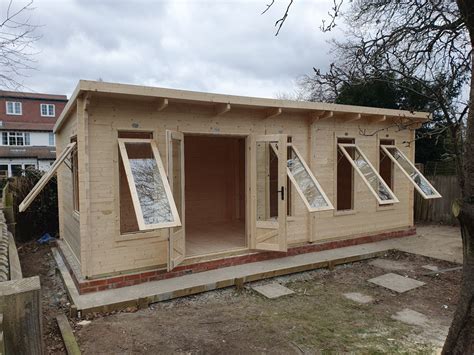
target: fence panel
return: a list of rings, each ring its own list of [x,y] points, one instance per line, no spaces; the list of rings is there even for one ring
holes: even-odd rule
[[[452,213],[451,207],[454,200],[460,197],[460,190],[457,179],[457,176],[453,175],[439,175],[437,176],[428,177],[429,181],[432,183],[442,196],[440,199],[426,200],[422,198],[419,194],[415,192],[415,222],[432,222],[455,225],[459,223]]]

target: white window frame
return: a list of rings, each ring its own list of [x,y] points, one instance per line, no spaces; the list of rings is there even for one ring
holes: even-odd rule
[[[385,182],[378,172],[369,160],[358,146],[357,144],[339,143],[338,142],[338,146],[362,179],[377,200],[379,204],[383,205],[388,204],[398,203],[399,201],[394,193]],[[391,199],[386,200],[382,200],[366,178],[346,149],[347,148],[354,148],[367,163],[370,168],[372,169],[374,174],[378,179],[380,184],[382,184],[392,197]]]
[[[309,212],[316,212],[329,210],[333,210],[334,207],[324,191],[316,178],[296,147],[291,143],[287,143],[287,147],[292,149],[301,162],[306,171],[311,179],[315,185],[318,191],[328,206],[318,207],[312,207],[306,197],[304,193],[300,187],[296,179],[291,171],[288,166],[288,158],[287,161],[287,166],[286,170],[289,178],[298,193],[302,199]],[[276,144],[271,144],[272,148],[274,149],[276,154],[277,149]]]
[[[6,131],[1,132],[2,136],[2,140],[1,145],[4,146],[30,146],[31,144],[31,140],[30,133],[28,132],[7,131]],[[6,133],[7,140],[7,144],[4,144],[3,139],[3,137]],[[22,138],[23,140],[23,144],[19,145],[18,142],[18,138]],[[14,138],[16,144],[10,144],[10,138]]]
[[[6,101],[6,114],[9,115],[22,115],[22,102],[18,101]],[[11,112],[10,113],[8,108],[10,103],[12,106],[13,111]],[[19,112],[16,111],[16,104],[18,104],[19,108]]]
[[[40,113],[42,117],[55,117],[55,105],[53,104],[40,104]],[[43,107],[46,107],[46,114],[43,114]],[[50,108],[52,108],[52,113],[50,112]]]
[[[134,139],[123,138],[118,139],[119,149],[126,176],[139,228],[140,231],[176,227],[181,226],[181,222],[167,177],[160,155],[159,151],[155,142],[153,139]],[[144,218],[133,176],[125,144],[127,143],[146,143],[150,144],[158,169],[163,185],[173,218],[173,221],[153,224],[146,224]]]
[[[54,162],[49,170],[44,174],[33,188],[21,203],[19,206],[19,212],[23,212],[26,210],[36,197],[42,190],[56,172],[59,167],[63,162],[76,145],[76,141],[71,143],[69,143],[59,156]]]
[[[421,194],[424,199],[429,199],[442,198],[441,194],[437,191],[429,181],[415,166],[408,158],[396,145],[383,145],[381,147],[387,155],[398,167],[410,181],[414,186],[417,191]],[[402,158],[406,160],[406,161],[411,167],[424,181],[433,191],[435,193],[432,195],[427,195],[418,185],[406,170],[402,166],[398,161],[392,154],[388,149],[388,148],[392,149],[396,149]]]

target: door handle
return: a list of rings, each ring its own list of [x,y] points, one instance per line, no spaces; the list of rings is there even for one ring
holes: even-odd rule
[[[277,191],[277,192],[281,194],[281,200],[284,200],[284,186],[281,186],[281,189]]]

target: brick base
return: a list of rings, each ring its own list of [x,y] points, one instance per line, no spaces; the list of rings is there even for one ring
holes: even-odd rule
[[[259,252],[238,256],[230,257],[181,266],[176,267],[173,271],[169,272],[165,270],[154,270],[93,280],[78,280],[76,276],[68,265],[68,268],[73,279],[80,294],[82,294],[140,284],[146,282],[166,279],[194,273],[237,265],[296,255],[362,244],[380,241],[393,238],[405,237],[416,234],[416,228],[412,227],[407,229],[364,236],[341,240],[324,242],[311,244],[290,248],[285,252]],[[66,265],[68,264],[63,255]],[[62,255],[61,248],[57,248],[59,249]]]

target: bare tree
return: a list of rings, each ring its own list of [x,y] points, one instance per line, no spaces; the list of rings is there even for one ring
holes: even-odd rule
[[[0,12],[0,87],[8,89],[16,90],[22,86],[20,78],[26,75],[28,71],[34,69],[34,50],[33,45],[40,37],[34,33],[39,26],[32,24],[30,14],[34,9],[32,0],[23,5],[15,6],[14,0],[10,0],[6,6],[1,5]]]
[[[460,222],[463,245],[463,275],[458,306],[443,350],[444,354],[474,354],[474,92],[472,50],[474,43],[474,0],[443,0],[383,1],[363,0],[347,1],[347,8],[340,12],[344,0],[334,0],[329,22],[320,28],[328,32],[336,26],[338,16],[347,21],[348,29],[345,42],[333,42],[337,59],[326,73],[314,68],[314,74],[306,78],[306,84],[310,86],[315,97],[331,100],[336,97],[341,86],[369,80],[387,80],[390,74],[395,73],[390,82],[401,87],[405,82],[418,83],[417,94],[424,95],[433,102],[443,118],[442,132],[449,132],[453,145],[457,174],[462,196],[453,206],[453,211]],[[285,14],[279,21],[279,31],[287,18],[292,2],[289,2]],[[462,89],[470,85],[469,98],[463,98]]]

